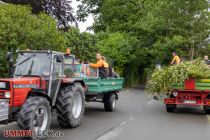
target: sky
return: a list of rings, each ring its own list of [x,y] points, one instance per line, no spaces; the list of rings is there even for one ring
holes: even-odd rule
[[[79,28],[81,32],[82,32],[86,31],[87,27],[92,26],[92,25],[94,21],[93,20],[93,16],[91,15],[90,14],[87,18],[86,22],[79,22],[78,25],[79,23]],[[72,1],[71,5],[75,12],[73,13],[76,14],[77,7],[78,3],[76,0],[72,0]],[[92,31],[87,31],[90,32]]]

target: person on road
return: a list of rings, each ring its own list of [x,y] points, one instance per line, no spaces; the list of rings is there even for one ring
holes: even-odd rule
[[[106,70],[105,69],[104,64],[104,60],[102,60],[102,58],[101,54],[97,53],[96,55],[97,63],[93,64],[95,63],[90,63],[90,66],[94,68],[98,68],[99,70],[99,77],[104,78],[108,78],[108,74]]]
[[[176,53],[177,52],[173,52],[172,56],[173,54],[173,58],[171,62],[171,65],[177,65],[181,63],[181,59],[180,58]]]
[[[209,60],[207,55],[205,55],[204,58],[204,62],[208,65],[210,66],[210,60]]]

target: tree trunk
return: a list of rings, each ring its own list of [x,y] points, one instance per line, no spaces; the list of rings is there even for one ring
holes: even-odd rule
[[[194,43],[193,43],[190,50],[190,60],[193,60],[194,56],[195,48],[194,47]]]

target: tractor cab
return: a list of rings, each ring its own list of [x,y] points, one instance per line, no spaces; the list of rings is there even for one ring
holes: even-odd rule
[[[79,125],[81,121],[84,111],[84,94],[85,84],[82,78],[75,78],[74,71],[74,64],[75,60],[73,55],[52,51],[34,51],[28,50],[18,52],[17,61],[15,65],[14,64],[15,69],[12,78],[0,79],[0,124],[4,124],[10,122],[17,121],[21,129],[27,130],[31,130],[37,134],[44,131],[49,129],[51,118],[51,112],[58,114],[58,121],[61,126],[70,127],[75,127]],[[10,53],[11,57],[6,58],[11,62],[12,59],[8,59],[13,57]],[[68,112],[68,117],[62,112]],[[13,68],[13,65],[10,65],[10,68]],[[63,120],[69,120],[64,122]],[[44,136],[39,137],[43,138]],[[12,70],[8,70],[11,72]]]
[[[0,117],[0,121],[6,120],[10,116],[15,117],[11,114],[16,114],[21,108],[21,107],[25,102],[29,96],[35,96],[33,95],[43,96],[48,99],[52,106],[55,106],[57,97],[60,89],[64,74],[64,53],[57,52],[53,51],[33,51],[30,50],[26,51],[22,51],[18,52],[17,61],[15,65],[14,64],[15,69],[12,78],[0,79],[0,100],[7,100],[8,106],[9,106],[8,113],[12,115],[7,115]],[[7,107],[6,103],[5,104]],[[1,114],[1,109],[0,112]]]
[[[33,90],[38,90],[52,98],[56,95],[59,88],[60,83],[63,76],[63,60],[64,58],[62,53],[50,51],[20,51],[18,54],[17,63],[16,61],[14,74],[12,80],[17,81],[18,81],[18,83],[16,87],[23,88],[33,88]]]

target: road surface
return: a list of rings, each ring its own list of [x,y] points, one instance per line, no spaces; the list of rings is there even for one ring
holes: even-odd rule
[[[179,107],[179,110],[174,113],[167,113],[165,110],[165,106],[159,101],[154,100],[150,97],[146,97],[144,94],[144,90],[138,87],[122,91],[119,96],[119,100],[117,103],[117,109],[113,112],[105,112],[103,108],[103,104],[99,103],[87,103],[86,108],[85,115],[82,124],[78,128],[74,129],[62,129],[58,124],[55,117],[53,117],[51,127],[50,129],[55,132],[60,131],[64,133],[64,137],[54,138],[47,138],[47,140],[111,140],[175,140],[210,140],[210,117],[205,115],[200,107],[193,108],[191,107]],[[0,126],[0,131],[14,129],[18,129],[16,122],[6,126]],[[20,138],[4,138],[1,135],[0,140],[20,140]]]

